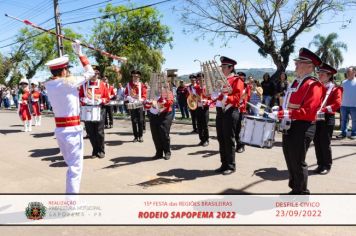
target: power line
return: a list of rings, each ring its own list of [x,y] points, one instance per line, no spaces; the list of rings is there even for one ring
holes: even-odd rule
[[[172,1],[173,0],[165,0],[163,1],[162,1],[146,5],[130,9],[126,10],[116,13],[109,14],[97,17],[89,18],[83,20],[70,22],[61,24],[64,25],[75,24],[80,23],[97,19],[104,19],[117,14],[129,12],[146,8],[161,4]]]
[[[64,12],[61,13],[61,15],[77,11],[89,8],[95,6],[110,2],[113,0],[108,0],[98,3],[94,4],[79,8]]]

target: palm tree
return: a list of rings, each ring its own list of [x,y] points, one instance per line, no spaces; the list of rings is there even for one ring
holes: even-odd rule
[[[316,53],[321,59],[322,61],[327,63],[336,68],[338,68],[340,64],[342,64],[344,58],[343,58],[342,54],[341,49],[343,49],[347,52],[347,46],[345,43],[341,42],[335,42],[335,41],[338,37],[338,33],[332,33],[326,36],[326,37],[319,34],[315,35],[312,42],[309,44],[309,48],[312,45],[316,47],[317,48]]]

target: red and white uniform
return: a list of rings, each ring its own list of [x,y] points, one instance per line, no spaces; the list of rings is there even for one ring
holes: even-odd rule
[[[196,89],[196,93],[200,98],[200,100],[198,102],[198,107],[209,107],[211,103],[211,98],[205,95],[206,91],[205,93],[205,88],[201,88],[198,84],[198,86],[196,86],[195,91]]]
[[[22,94],[19,99],[19,115],[22,121],[29,121],[32,119],[29,107],[30,93],[28,90],[24,90]]]
[[[94,97],[94,101],[102,100],[101,101],[101,103],[97,105],[106,104],[110,101],[110,99],[108,91],[106,84],[102,81],[98,79],[99,80],[93,81],[89,81],[84,84],[80,87],[79,94],[81,105],[91,105],[95,105],[95,103],[93,104],[91,102]]]
[[[342,101],[343,89],[341,86],[336,86],[332,83],[331,82],[326,85],[325,86],[326,90],[330,89],[329,88],[329,86],[333,86],[331,89],[330,95],[328,97],[326,103],[322,109],[321,108],[321,112],[332,115],[335,115],[336,111],[337,111],[340,109]]]
[[[240,106],[240,101],[244,88],[244,82],[242,78],[236,75],[231,75],[233,76],[229,76],[227,80],[230,85],[233,91],[229,94],[221,94],[218,98],[216,103],[216,107],[223,107],[223,104],[225,104],[225,108],[226,110],[230,108],[230,107],[239,108]]]
[[[85,71],[82,77],[59,77],[45,83],[48,93],[48,97],[53,109],[56,125],[55,134],[58,145],[65,161],[68,166],[66,182],[66,193],[79,193],[81,177],[83,168],[83,149],[84,145],[82,128],[80,124],[80,108],[78,87],[82,85],[87,80],[95,75],[94,71],[88,60],[85,56],[80,56],[81,61]],[[51,68],[49,69],[64,68],[68,65],[68,58],[62,57],[61,58],[55,59],[45,64]]]
[[[33,115],[35,116],[39,116],[41,115],[40,108],[40,102],[39,102],[41,94],[37,91],[36,90],[32,91],[32,105]]]
[[[106,87],[108,91],[109,100],[114,100],[116,96],[116,93],[114,89],[114,86],[110,85],[108,84],[110,83],[105,83]]]
[[[296,91],[291,93],[289,101],[287,105],[288,113],[291,120],[300,120],[314,122],[316,118],[317,111],[319,110],[324,97],[325,97],[325,89],[318,79],[312,76],[307,76],[301,80],[296,80],[291,84],[291,89]],[[279,116],[283,116],[281,113],[285,112],[281,110]]]
[[[250,99],[251,95],[251,86],[249,85],[244,84],[244,89],[242,93],[242,98],[240,100],[240,108],[239,106],[240,113],[247,113],[247,103]]]
[[[139,102],[144,102],[142,101],[146,100],[147,94],[147,89],[145,85],[142,82],[134,83],[132,81],[128,83],[125,89],[124,96],[125,94],[125,100],[129,101],[130,102],[138,101]]]

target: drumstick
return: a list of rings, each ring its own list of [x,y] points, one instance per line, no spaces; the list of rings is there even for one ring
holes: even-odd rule
[[[259,110],[260,110],[260,107],[257,106],[249,102],[247,102],[247,104]],[[263,112],[268,115],[272,113],[270,113],[264,110]],[[262,105],[262,104],[261,103],[261,105]]]

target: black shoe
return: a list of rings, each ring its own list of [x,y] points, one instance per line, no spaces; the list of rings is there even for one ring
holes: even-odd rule
[[[288,195],[301,195],[302,193],[303,192],[293,190],[289,192]]]
[[[138,142],[138,139],[136,138],[135,137],[133,141],[134,143]]]
[[[221,174],[225,175],[229,175],[235,172],[235,170],[228,169],[222,172],[224,173]]]
[[[97,155],[97,157],[101,159],[105,157],[105,153],[101,152],[100,151]]]
[[[113,127],[112,123],[110,126],[109,124],[109,129],[113,128]]]
[[[108,129],[108,125],[104,125],[106,126],[103,128]]]
[[[209,142],[207,141],[203,143],[202,146],[205,147],[209,145]]]
[[[325,175],[329,173],[330,171],[330,169],[324,168],[318,173],[321,175]]]
[[[167,160],[169,160],[171,158],[171,154],[172,153],[169,152],[165,153],[164,159]]]
[[[89,135],[87,135],[83,138],[85,139],[89,139]]]
[[[142,143],[143,142],[143,138],[141,136],[139,139],[138,137],[138,142]]]
[[[335,137],[338,139],[342,139],[346,138],[346,135],[342,134],[340,134]]]
[[[244,147],[239,147],[241,148],[237,148],[236,151],[238,153],[242,153],[246,150],[245,149]]]
[[[161,154],[157,154],[156,152],[156,155],[152,157],[152,160],[157,160],[162,158],[164,156]]]
[[[190,133],[198,133],[197,130],[194,130]]]
[[[220,168],[213,170],[217,173],[221,173],[225,171],[227,169],[222,166]]]
[[[313,170],[313,173],[320,174],[323,169],[323,167],[322,166],[318,166],[317,168]]]
[[[204,142],[202,141],[200,141],[197,146],[202,146]]]

